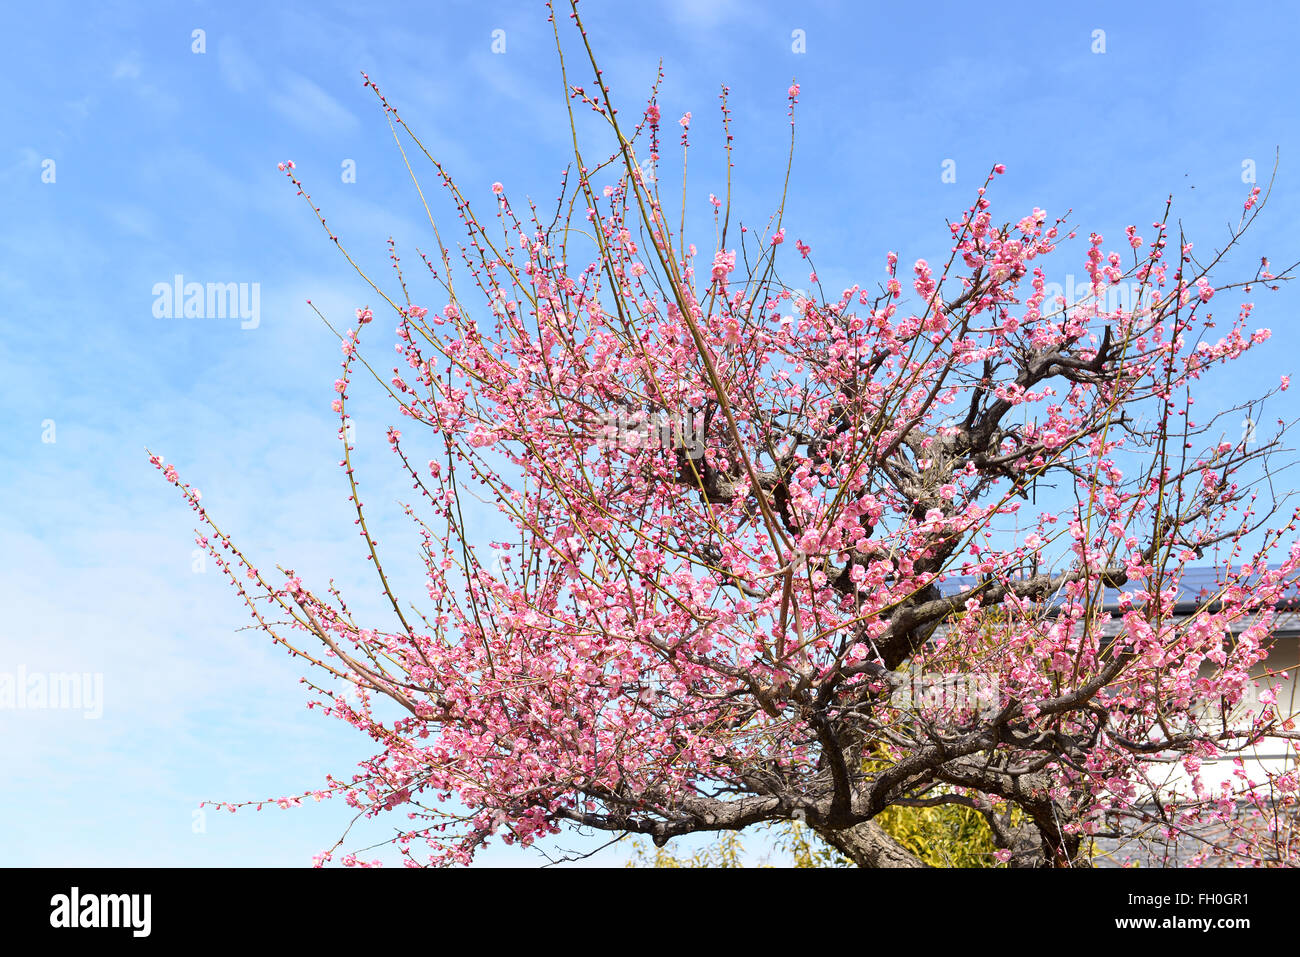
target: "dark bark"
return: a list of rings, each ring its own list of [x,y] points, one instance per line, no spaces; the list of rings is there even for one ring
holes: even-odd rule
[[[887,833],[881,826],[873,821],[867,821],[845,829],[834,830],[814,826],[814,831],[825,842],[853,861],[858,867],[885,868],[922,868],[928,866]]]

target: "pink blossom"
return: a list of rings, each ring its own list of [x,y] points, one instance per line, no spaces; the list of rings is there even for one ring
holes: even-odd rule
[[[715,255],[712,266],[711,275],[714,281],[725,284],[729,273],[735,269],[736,254],[734,250],[728,251],[719,250]]]
[[[1087,864],[1080,837],[1111,830],[1155,835],[1141,818],[1154,806],[1171,836],[1212,823],[1225,833],[1220,852],[1235,863],[1300,863],[1268,829],[1300,808],[1297,777],[1223,761],[1242,749],[1289,748],[1294,725],[1272,688],[1249,700],[1300,572],[1300,511],[1271,514],[1257,487],[1260,446],[1223,433],[1219,401],[1201,379],[1269,338],[1246,303],[1213,317],[1200,305],[1244,285],[1225,273],[1216,292],[1166,221],[1147,242],[1130,226],[1112,250],[1096,231],[1075,259],[1040,206],[1000,206],[992,176],[950,212],[947,230],[903,287],[895,251],[836,288],[776,272],[760,247],[770,212],[730,211],[686,224],[626,167],[660,150],[657,104],[616,138],[600,72],[592,89],[571,88],[572,103],[599,114],[583,135],[614,137],[574,157],[561,197],[516,217],[503,198],[480,220],[442,169],[458,234],[451,276],[439,249],[423,260],[389,247],[392,269],[368,273],[398,313],[395,340],[370,346],[370,308],[343,337],[330,407],[341,417],[351,388],[395,402],[386,430],[396,482],[367,476],[344,419],[338,497],[374,583],[356,600],[330,572],[267,578],[160,454],[149,459],[197,516],[195,537],[275,646],[298,659],[311,708],[349,724],[366,744],[358,765],[304,793],[342,799],[353,816],[388,816],[404,861],[466,864],[483,849],[549,842],[576,823],[615,836],[632,825],[707,835],[744,801],[760,826],[794,820],[794,801],[825,809],[839,799],[836,766],[851,777],[846,827],[899,796],[959,791],[1019,812],[1029,864]],[[719,154],[689,168],[741,174],[724,90]],[[1105,296],[1130,278],[1152,291],[1150,304],[1119,308]],[[988,702],[945,700],[936,675],[990,691]],[[877,787],[876,752],[883,768],[907,768],[905,787]],[[412,520],[410,542],[375,540],[400,516]],[[1006,768],[1035,769],[1008,790]],[[402,304],[415,295],[443,297],[429,308]],[[340,847],[343,866],[374,864]],[[1269,282],[1264,263],[1244,278]]]

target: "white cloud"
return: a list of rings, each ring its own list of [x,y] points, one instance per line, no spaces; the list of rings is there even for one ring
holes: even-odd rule
[[[338,133],[350,132],[358,126],[358,120],[352,113],[315,83],[297,73],[286,72],[269,99],[270,105],[283,116],[302,129],[313,132]]]
[[[113,81],[125,81],[136,94],[150,103],[157,109],[168,112],[174,112],[180,104],[172,94],[142,79],[143,71],[138,53],[133,52],[113,65],[112,75]]]
[[[118,62],[114,67],[112,74],[113,80],[128,79],[138,79],[141,74],[141,69],[138,54],[133,53]]]
[[[737,0],[670,0],[669,9],[674,19],[688,27],[697,28],[711,28],[726,22],[735,20],[745,15],[745,7]]]
[[[151,240],[155,239],[155,218],[148,210],[138,206],[121,204],[113,204],[105,207],[105,212],[107,216],[120,230],[125,235]]]
[[[247,92],[251,88],[260,87],[263,83],[263,76],[256,63],[244,52],[242,47],[236,39],[223,37],[219,42],[217,51],[218,67],[223,81],[231,91],[239,93]]]
[[[18,157],[16,161],[0,164],[0,180],[7,180],[28,177],[38,170],[44,157],[36,150],[30,147],[24,147],[18,150]]]

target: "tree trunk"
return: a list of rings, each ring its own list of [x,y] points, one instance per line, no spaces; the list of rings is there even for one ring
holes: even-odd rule
[[[928,866],[884,831],[882,827],[873,821],[867,821],[843,830],[814,828],[819,837],[853,861],[860,867],[883,868],[920,868]]]

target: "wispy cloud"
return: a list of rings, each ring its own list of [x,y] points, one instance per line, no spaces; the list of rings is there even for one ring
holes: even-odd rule
[[[269,96],[270,105],[283,116],[301,129],[315,133],[350,133],[358,127],[358,120],[350,111],[314,82],[299,74],[286,70],[281,76],[281,80]]]
[[[138,54],[134,53],[118,61],[113,68],[112,75],[113,80],[128,79],[138,79],[142,73]]]
[[[38,151],[30,147],[22,147],[17,152],[17,158],[0,164],[0,180],[7,180],[33,175],[39,168],[43,158]]]
[[[217,47],[218,66],[222,80],[229,89],[239,94],[261,86],[263,82],[263,74],[256,62],[244,50],[239,40],[232,36],[220,37]]]
[[[751,12],[747,6],[738,0],[669,0],[668,7],[672,18],[682,25],[693,28],[710,29],[735,20]]]
[[[179,102],[173,94],[145,79],[140,54],[133,52],[116,61],[111,70],[111,77],[115,82],[124,83],[137,95],[151,104],[154,108],[171,113],[179,108]]]
[[[118,228],[123,235],[150,240],[156,238],[156,219],[150,211],[142,207],[124,204],[109,204],[104,207],[105,214]]]

